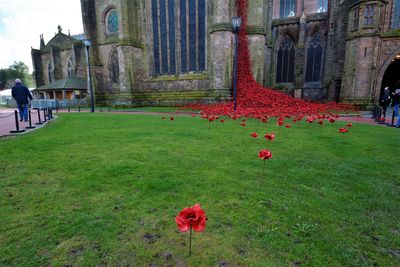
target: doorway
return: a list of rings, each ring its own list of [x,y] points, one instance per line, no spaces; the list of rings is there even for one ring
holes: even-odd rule
[[[385,72],[384,76],[383,76],[380,94],[380,99],[382,98],[382,94],[385,87],[389,87],[390,92],[393,93],[395,89],[400,88],[400,55],[399,53],[392,61]]]

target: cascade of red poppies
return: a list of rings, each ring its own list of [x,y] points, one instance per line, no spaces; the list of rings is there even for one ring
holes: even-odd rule
[[[326,103],[326,104],[307,101],[293,97],[281,92],[279,92],[270,88],[266,88],[256,82],[252,74],[248,41],[247,28],[248,0],[236,0],[236,6],[238,15],[242,20],[242,25],[238,34],[239,41],[238,58],[237,100],[237,114],[252,117],[256,117],[261,115],[281,117],[289,117],[293,116],[300,117],[317,115],[323,113],[327,113],[334,110],[339,111],[353,109],[348,105],[333,103]],[[192,108],[201,109],[204,116],[217,115],[233,115],[233,102],[210,105],[191,105]]]

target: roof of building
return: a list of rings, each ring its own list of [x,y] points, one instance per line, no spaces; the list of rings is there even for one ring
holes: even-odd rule
[[[79,90],[87,90],[87,80],[84,78],[70,77],[72,78],[65,78],[43,86],[36,88],[35,90],[39,91],[52,90],[62,90],[66,89]]]

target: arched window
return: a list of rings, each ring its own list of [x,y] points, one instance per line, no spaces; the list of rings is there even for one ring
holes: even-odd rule
[[[186,1],[166,0],[151,0],[152,21],[154,58],[154,75],[176,74],[178,62],[180,63],[180,68],[177,72],[184,73],[189,72],[204,71],[206,64],[205,49],[206,45],[205,41],[206,33],[206,22],[205,18],[206,12],[206,4],[205,0],[190,0]],[[180,46],[180,59],[176,59],[176,48]],[[180,30],[177,32],[175,20],[179,20],[179,24]]]
[[[48,64],[47,73],[48,71],[48,77],[49,83],[55,82],[54,81],[54,70],[52,65],[50,61]]]
[[[392,20],[391,28],[394,29],[400,29],[400,0],[394,0],[393,3]]]
[[[74,70],[71,60],[68,60],[67,70],[67,74],[68,78],[70,78],[74,77]]]
[[[280,18],[291,17],[295,16],[296,12],[296,1],[294,0],[280,0]]]
[[[308,46],[307,53],[306,77],[306,82],[316,82],[320,81],[321,75],[322,58],[322,54],[323,50],[320,38],[319,39],[319,34],[316,34],[310,42]]]
[[[118,83],[119,81],[119,66],[118,53],[117,49],[113,49],[113,50],[111,53],[109,65],[110,79],[112,82],[113,83]]]
[[[106,23],[107,31],[109,34],[113,34],[118,33],[119,28],[118,19],[118,13],[116,9],[112,9],[107,13],[106,18]]]
[[[287,36],[285,36],[279,46],[277,61],[276,82],[279,83],[284,83],[293,82],[294,78],[294,63],[295,49],[293,43],[293,41]]]
[[[327,12],[328,8],[328,0],[318,0],[317,12],[320,13]]]

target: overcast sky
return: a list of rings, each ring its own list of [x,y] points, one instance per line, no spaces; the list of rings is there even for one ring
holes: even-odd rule
[[[83,28],[80,4],[80,0],[0,0],[0,68],[6,68],[13,64],[14,61],[21,61],[29,66],[29,72],[32,73],[31,47],[38,49],[40,46],[40,34],[44,35],[45,44],[54,36],[57,31],[57,26],[62,25],[63,33],[67,34],[70,29],[71,35],[83,33]]]

